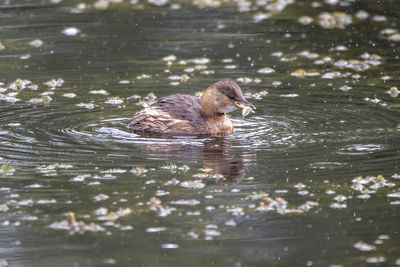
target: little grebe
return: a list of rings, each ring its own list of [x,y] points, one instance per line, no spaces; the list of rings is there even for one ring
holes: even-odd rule
[[[188,135],[229,134],[233,133],[234,128],[232,123],[226,114],[239,108],[243,109],[247,107],[254,109],[256,108],[244,98],[241,88],[236,83],[230,80],[222,80],[207,88],[203,93],[201,98],[193,96],[178,94],[164,97],[153,103],[148,107],[135,114],[130,124],[130,128],[135,131],[150,133],[165,134],[181,134]]]

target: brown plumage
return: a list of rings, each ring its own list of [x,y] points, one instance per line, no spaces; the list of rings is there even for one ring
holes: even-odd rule
[[[245,99],[239,86],[231,80],[223,80],[207,88],[201,98],[188,95],[184,95],[180,94],[168,96],[160,99],[144,109],[135,114],[130,124],[130,128],[135,131],[148,133],[167,134],[202,135],[225,134],[232,134],[234,129],[233,125],[226,113],[246,106],[255,107]]]

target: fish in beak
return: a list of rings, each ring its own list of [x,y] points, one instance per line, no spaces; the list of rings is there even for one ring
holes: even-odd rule
[[[243,110],[244,109],[247,107],[252,108],[250,109],[254,110],[256,109],[254,105],[249,102],[245,99],[244,98],[238,101],[235,101],[235,105],[239,108]]]

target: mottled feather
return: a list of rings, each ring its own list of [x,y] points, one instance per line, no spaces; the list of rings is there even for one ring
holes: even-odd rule
[[[221,130],[217,128],[226,124],[228,119],[225,114],[221,114],[215,118],[208,118],[203,115],[201,111],[201,98],[192,96],[178,94],[176,95],[168,96],[160,99],[144,109],[135,114],[130,124],[130,128],[136,131],[150,132],[172,134],[200,134],[211,134],[220,132]],[[233,127],[229,121],[227,129],[227,131],[232,131]]]
[[[168,96],[160,99],[144,109],[135,114],[130,124],[130,128],[135,131],[160,134],[182,134],[186,135],[221,134],[232,134],[234,129],[231,121],[225,113],[236,110],[238,107],[243,108],[241,105],[249,105],[254,108],[254,106],[245,99],[239,86],[231,80],[223,80],[207,88],[204,92],[202,98],[180,94]]]

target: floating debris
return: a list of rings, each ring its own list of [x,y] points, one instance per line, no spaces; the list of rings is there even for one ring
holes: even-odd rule
[[[299,78],[312,77],[319,76],[320,74],[319,72],[315,71],[307,71],[303,69],[299,69],[295,71],[290,74],[292,76]]]
[[[282,57],[283,56],[283,52],[279,51],[275,52],[274,51],[271,55],[271,56],[278,57]]]
[[[360,194],[362,195],[358,195],[357,198],[363,199],[366,200],[372,197],[370,196],[372,195],[366,194]]]
[[[165,6],[168,2],[168,0],[147,0],[147,2],[156,6]]]
[[[227,226],[235,227],[237,225],[235,221],[232,219],[225,222],[226,227]]]
[[[307,201],[307,202],[299,206],[298,209],[299,210],[306,212],[319,205],[319,203],[314,201]]]
[[[104,221],[114,222],[115,221],[122,217],[126,216],[132,213],[132,210],[129,208],[119,208],[118,211],[114,212],[109,212],[107,213],[108,210],[104,208],[100,209],[102,210],[96,210],[97,214],[98,212],[99,217],[97,217],[97,220]],[[102,214],[105,213],[107,214]]]
[[[369,13],[363,10],[360,10],[355,13],[355,17],[360,20],[364,20],[368,18],[369,17]]]
[[[9,176],[14,175],[15,171],[16,171],[15,167],[8,165],[2,165],[0,170],[0,174]]]
[[[109,198],[109,196],[105,194],[101,194],[103,193],[99,194],[93,197],[93,199],[97,202],[105,200]]]
[[[5,204],[0,204],[0,212],[7,212],[9,209],[7,205]]]
[[[388,107],[387,106],[387,103],[382,101],[383,100],[377,99],[379,98],[374,98],[372,99],[368,97],[367,97],[363,99],[365,101],[371,103],[375,105],[378,105],[384,108]]]
[[[391,87],[387,92],[390,96],[394,98],[398,96],[399,95],[399,91],[397,87]]]
[[[151,184],[155,184],[156,182],[156,181],[152,179],[145,182],[146,185]]]
[[[229,69],[232,70],[237,68],[237,65],[225,65],[224,67],[225,69]]]
[[[19,59],[24,60],[26,60],[30,58],[31,56],[31,54],[23,54],[19,56]]]
[[[294,188],[299,189],[300,189],[300,190],[305,188],[307,186],[300,182],[298,184],[294,185]]]
[[[320,26],[326,29],[344,29],[344,28],[352,23],[352,19],[351,16],[343,12],[335,12],[331,13],[327,12],[322,12],[318,17]]]
[[[221,235],[221,232],[213,229],[206,229],[205,231],[204,229],[205,239],[208,240],[212,240],[213,238]]]
[[[346,197],[342,195],[338,195],[333,199],[338,202],[343,202],[347,200],[347,197]]]
[[[15,103],[19,101],[21,101],[21,99],[19,99],[9,94],[7,95],[0,94],[0,100],[7,101],[5,102]]]
[[[16,90],[24,90],[29,85],[33,82],[29,81],[31,80],[21,79],[18,78],[12,83],[8,85],[7,89]]]
[[[148,227],[146,230],[146,232],[152,233],[156,233],[166,231],[166,227]]]
[[[94,8],[99,10],[103,10],[107,9],[110,3],[110,1],[108,0],[100,0],[96,1],[93,5]]]
[[[181,182],[175,178],[174,178],[170,180],[168,180],[168,181],[163,184],[165,185],[177,185]]]
[[[127,226],[122,226],[120,229],[120,230],[125,231],[133,230],[134,228],[134,227],[130,225],[125,225]]]
[[[205,184],[203,183],[199,180],[194,180],[192,181],[185,181],[181,183],[180,182],[180,186],[187,188],[200,189],[205,187]]]
[[[80,30],[78,28],[74,27],[68,27],[70,28],[66,28],[62,30],[62,32],[64,35],[71,36],[75,36],[80,33]]]
[[[380,240],[389,240],[390,239],[389,235],[379,235],[378,238]]]
[[[93,90],[89,91],[90,94],[94,94],[107,95],[109,94],[106,90],[102,89],[98,90]]]
[[[179,245],[178,244],[166,243],[168,244],[163,244],[160,246],[164,249],[175,249],[179,248]]]
[[[352,89],[352,87],[347,85],[342,85],[344,86],[339,87],[339,90],[346,92]]]
[[[107,104],[118,105],[123,103],[125,101],[119,97],[111,97],[109,98],[104,102]]]
[[[336,51],[342,51],[340,52],[346,51],[349,49],[345,46],[343,45],[339,45],[334,48]]]
[[[61,87],[63,85],[64,81],[62,78],[57,78],[59,79],[52,79],[44,83],[46,85],[52,88],[57,87]]]
[[[362,72],[368,70],[371,66],[371,65],[363,61],[358,60],[354,59],[349,60],[345,60],[341,59],[343,60],[338,60],[338,61],[334,63],[334,66],[340,69],[351,69],[358,72]],[[379,63],[380,65],[380,62]]]
[[[305,50],[306,51],[299,52],[298,55],[309,59],[314,59],[319,57],[319,54],[315,53]]]
[[[44,186],[36,183],[34,184],[33,184],[25,186],[25,188],[32,189],[42,188]]]
[[[361,251],[369,251],[376,250],[376,246],[365,243],[365,242],[360,241],[354,244],[354,248],[355,248]]]
[[[184,72],[191,73],[195,71],[195,69],[191,67],[187,68],[186,69],[185,67]]]
[[[62,95],[63,97],[70,98],[75,98],[76,96],[76,94],[74,93],[66,93]]]
[[[276,71],[272,68],[268,67],[265,67],[260,69],[256,72],[263,74],[269,74],[274,72]]]
[[[131,169],[130,172],[131,173],[138,176],[141,175],[143,175],[148,172],[148,169],[147,169],[143,167],[135,167]]]
[[[76,176],[70,179],[69,181],[74,182],[83,182],[88,178],[92,176],[89,174],[82,174],[77,176]]]
[[[74,105],[76,106],[88,109],[94,109],[95,107],[96,106],[92,103],[81,103]]]
[[[248,199],[250,199],[255,200],[264,198],[269,196],[269,194],[265,192],[261,192],[263,191],[259,192],[253,192],[245,198]]]
[[[42,46],[43,45],[43,41],[39,39],[36,39],[31,41],[30,40],[29,45],[37,48]]]
[[[186,74],[184,74],[180,76],[176,75],[170,76],[167,78],[170,80],[176,81],[185,82],[188,80],[189,80],[189,76]]]
[[[264,197],[263,196],[262,201],[259,206],[255,208],[256,211],[265,212],[275,211],[276,212],[283,215],[285,214],[296,213],[302,213],[310,210],[314,207],[319,205],[319,203],[311,201],[308,201],[298,207],[289,208],[288,202],[285,199],[278,197],[274,199],[269,197]]]
[[[150,210],[155,211],[159,217],[165,217],[169,215],[174,211],[177,210],[173,207],[167,207],[169,206],[164,207],[160,204],[162,203],[161,200],[153,196],[147,204],[150,206]]]
[[[400,34],[397,29],[390,28],[386,28],[386,29],[381,30],[380,34],[381,34],[383,38],[393,42],[399,42],[400,40]]]
[[[382,256],[380,257],[369,257],[366,259],[366,263],[382,263],[386,261],[386,258]]]
[[[393,193],[387,194],[387,197],[394,198],[400,198],[400,192],[397,192]]]
[[[19,206],[32,206],[34,203],[35,202],[31,199],[25,199],[17,202]]]
[[[378,22],[384,22],[388,19],[384,16],[382,15],[374,15],[372,18],[373,21]]]
[[[162,166],[161,168],[165,170],[171,171],[175,171],[178,167],[177,165],[173,163],[169,163],[169,164]]]
[[[362,194],[357,197],[365,200],[370,198],[370,194],[374,193],[378,190],[382,188],[391,188],[395,186],[395,184],[390,182],[383,177],[382,175],[377,175],[379,176],[368,176],[364,178],[360,176],[354,178],[352,181],[351,189],[352,189],[361,193]]]
[[[331,208],[336,209],[343,209],[347,208],[347,204],[343,203],[332,203],[330,206]]]
[[[49,228],[60,230],[65,230],[69,231],[69,234],[79,233],[82,234],[86,232],[84,231],[96,232],[105,231],[105,229],[101,226],[94,223],[87,224],[82,221],[76,221],[74,212],[68,212],[66,215],[67,219],[59,222],[55,222],[50,225],[49,224]]]
[[[167,191],[161,190],[157,190],[156,192],[156,196],[163,196],[171,194]]]
[[[400,175],[396,173],[391,176],[391,177],[395,179],[400,179]]]
[[[242,207],[238,206],[233,206],[235,207],[227,208],[226,211],[231,213],[232,215],[236,217],[240,217],[245,215],[244,209]]]
[[[30,103],[38,104],[41,103],[47,104],[51,102],[53,100],[50,96],[46,95],[39,98],[33,98],[27,101]]]
[[[151,75],[143,74],[138,76],[135,78],[139,80],[143,79],[147,79],[151,78]]]
[[[325,73],[320,77],[323,79],[333,79],[337,78],[342,77],[342,73],[338,72],[339,71],[335,71],[333,72],[329,72]]]
[[[258,13],[253,16],[253,21],[254,23],[258,23],[264,20],[269,18],[272,15],[269,13]]]
[[[57,203],[56,199],[39,199],[41,200],[37,200],[36,203],[36,204],[43,205],[53,204]]]
[[[187,61],[191,62],[195,64],[204,65],[209,63],[210,61],[210,59],[204,57],[202,58],[196,58],[190,59]]]
[[[173,54],[169,55],[165,57],[162,58],[163,61],[168,61],[166,62],[171,61],[176,61],[177,59],[178,58],[174,55]]]
[[[171,204],[178,205],[194,206],[200,204],[200,201],[196,200],[197,199],[184,200],[186,199],[182,199],[180,200],[172,201]]]
[[[309,191],[305,190],[301,190],[297,192],[299,195],[308,195],[309,193]]]
[[[304,25],[308,25],[312,23],[313,21],[314,20],[310,17],[308,16],[301,16],[300,18],[299,16],[298,22]]]
[[[389,36],[388,39],[390,41],[396,42],[400,42],[400,33],[396,33],[394,34]]]
[[[281,81],[273,81],[272,84],[274,87],[277,87],[283,84],[282,83]]]

